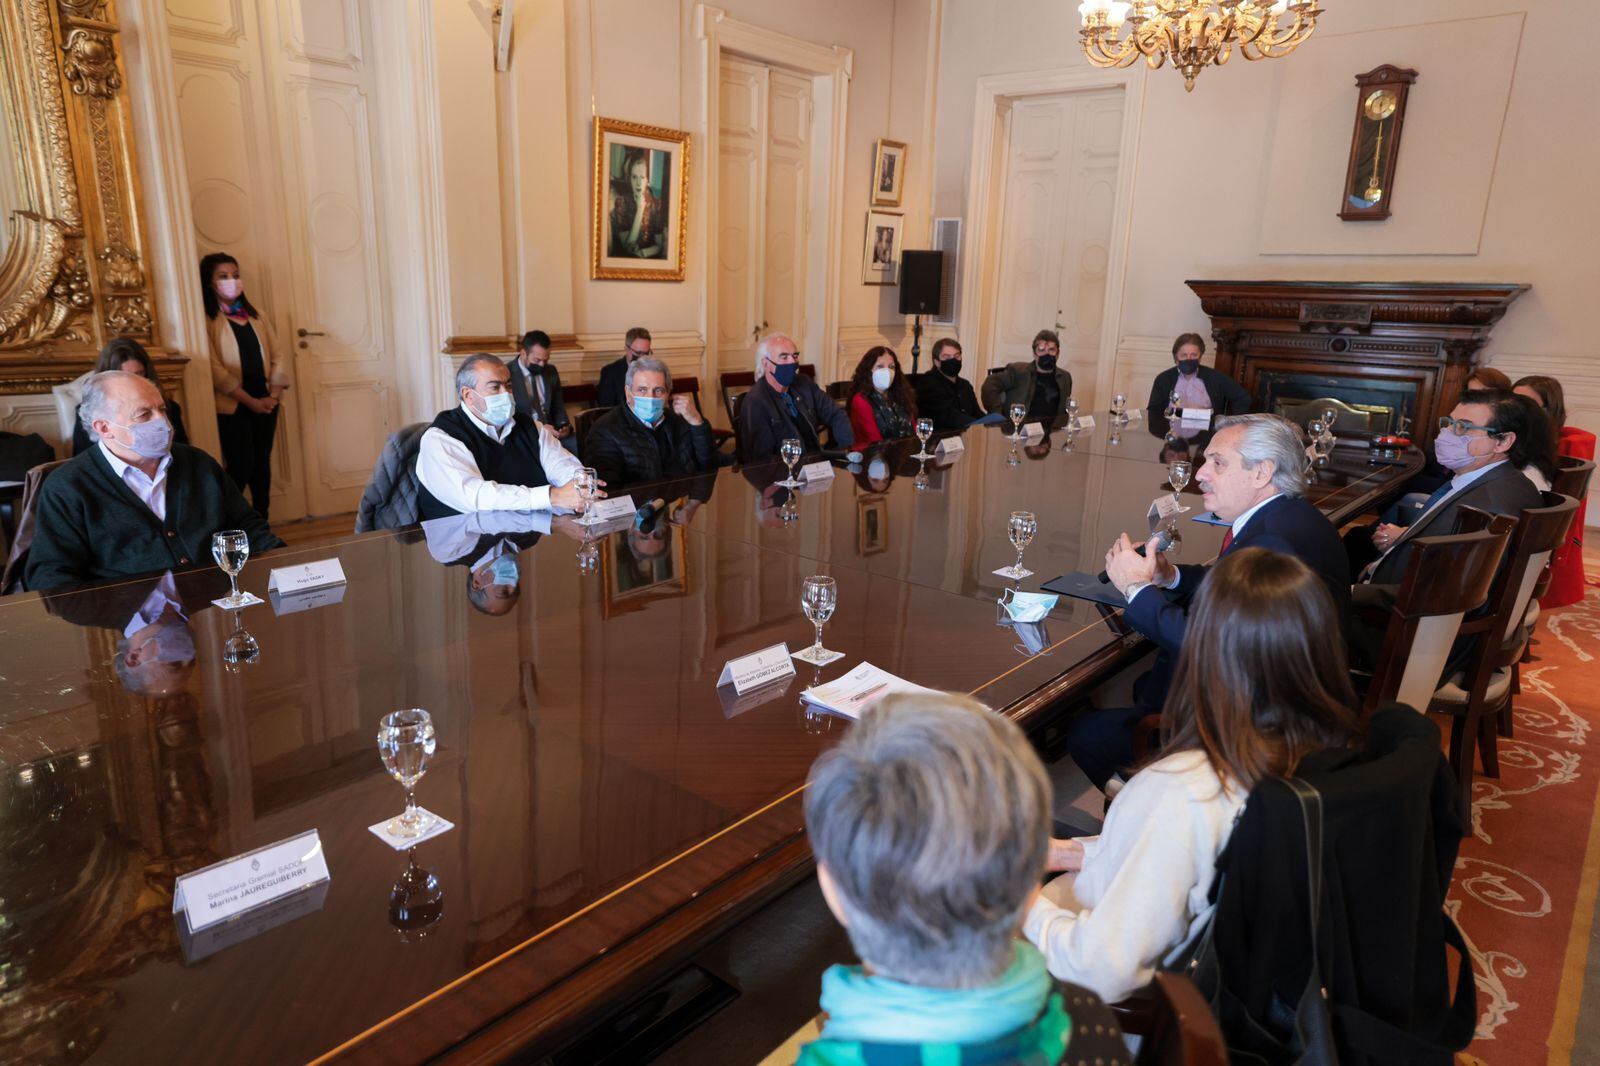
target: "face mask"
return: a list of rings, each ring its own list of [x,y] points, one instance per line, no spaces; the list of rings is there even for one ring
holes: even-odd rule
[[[1043,621],[1056,604],[1059,597],[1053,594],[1025,593],[1007,589],[1001,596],[999,601],[1013,621],[1024,623],[1037,623]]]
[[[188,662],[194,660],[196,656],[193,634],[186,624],[179,622],[161,622],[156,636],[144,645],[143,654],[146,661],[152,660],[160,662]]]
[[[772,375],[779,385],[786,388],[793,384],[798,375],[799,368],[797,363],[785,363],[783,364],[773,364]]]
[[[502,426],[511,419],[514,411],[514,401],[510,394],[504,393],[499,393],[482,397],[485,405],[480,417],[485,421],[494,426]]]
[[[663,398],[655,397],[633,396],[632,403],[634,412],[644,423],[654,426],[663,416],[665,402]]]
[[[222,279],[216,282],[216,290],[223,298],[231,302],[239,297],[243,290],[242,281],[238,279]]]
[[[516,557],[511,555],[501,555],[491,562],[492,584],[499,586],[516,586],[519,581],[519,569]]]
[[[146,459],[158,459],[167,456],[170,452],[173,434],[172,425],[163,417],[130,426],[112,423],[113,426],[127,430],[133,440],[128,445],[135,453]]]
[[[1036,363],[1038,371],[1047,373],[1051,372],[1055,369],[1057,362],[1057,356],[1051,355],[1043,355],[1036,358]]]
[[[962,360],[957,358],[950,358],[939,361],[939,370],[948,377],[955,377],[959,375],[962,364]]]
[[[874,388],[880,391],[887,391],[894,379],[894,372],[892,368],[879,367],[872,370],[872,381]]]
[[[870,480],[875,481],[882,481],[888,479],[888,469],[887,464],[882,458],[875,458],[868,464],[867,471],[867,475]]]
[[[1184,359],[1177,362],[1181,374],[1187,377],[1192,377],[1197,373],[1200,364],[1198,360],[1190,360]]]
[[[1453,471],[1458,471],[1484,458],[1470,454],[1471,437],[1456,435],[1453,431],[1444,430],[1437,435],[1434,442],[1435,457],[1441,466]]]
[[[1017,636],[1021,638],[1023,643],[1015,646],[1018,651],[1030,656],[1038,655],[1049,645],[1050,639],[1043,623],[1016,623],[1012,627]]]

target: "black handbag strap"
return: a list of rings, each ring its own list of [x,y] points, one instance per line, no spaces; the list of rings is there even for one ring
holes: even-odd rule
[[[1321,987],[1326,983],[1322,979],[1319,956],[1320,908],[1322,889],[1322,862],[1323,858],[1322,837],[1323,824],[1321,795],[1312,785],[1298,777],[1283,777],[1282,781],[1294,792],[1301,808],[1305,836],[1308,878],[1311,951],[1312,963],[1310,981]]]

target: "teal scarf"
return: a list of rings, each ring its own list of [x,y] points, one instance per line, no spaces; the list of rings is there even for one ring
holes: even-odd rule
[[[919,986],[865,973],[861,967],[832,966],[824,973],[820,1006],[829,1015],[820,1038],[826,1041],[894,1043],[946,1043],[969,1044],[993,1040],[1029,1025],[1037,1018],[1054,986],[1041,953],[1031,944],[1017,940],[1013,964],[995,983],[975,989],[950,989]]]

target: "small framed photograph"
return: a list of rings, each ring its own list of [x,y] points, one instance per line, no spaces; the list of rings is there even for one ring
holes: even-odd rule
[[[600,562],[603,579],[602,618],[610,618],[647,606],[655,600],[680,596],[687,593],[688,572],[685,537],[681,530],[663,522],[648,534],[632,527],[608,538],[602,543]]]
[[[591,278],[602,280],[684,281],[689,165],[689,133],[606,118],[595,118],[595,142]]]
[[[868,212],[863,263],[863,283],[870,285],[892,285],[898,283],[898,272],[901,258],[903,215],[873,210]]]
[[[902,203],[907,148],[904,143],[879,138],[875,145],[873,173],[873,188],[871,204],[877,206],[900,207]]]
[[[858,496],[858,555],[865,556],[881,553],[888,548],[888,508],[886,496],[882,494],[872,494]]]

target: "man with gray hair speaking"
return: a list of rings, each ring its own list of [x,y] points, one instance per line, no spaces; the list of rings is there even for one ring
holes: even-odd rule
[[[749,463],[775,458],[784,439],[800,439],[805,454],[821,451],[821,429],[831,430],[834,447],[847,448],[853,444],[853,433],[846,413],[813,381],[799,374],[799,352],[793,339],[779,332],[764,336],[757,344],[755,362],[756,383],[744,396],[739,411],[741,461]]]

